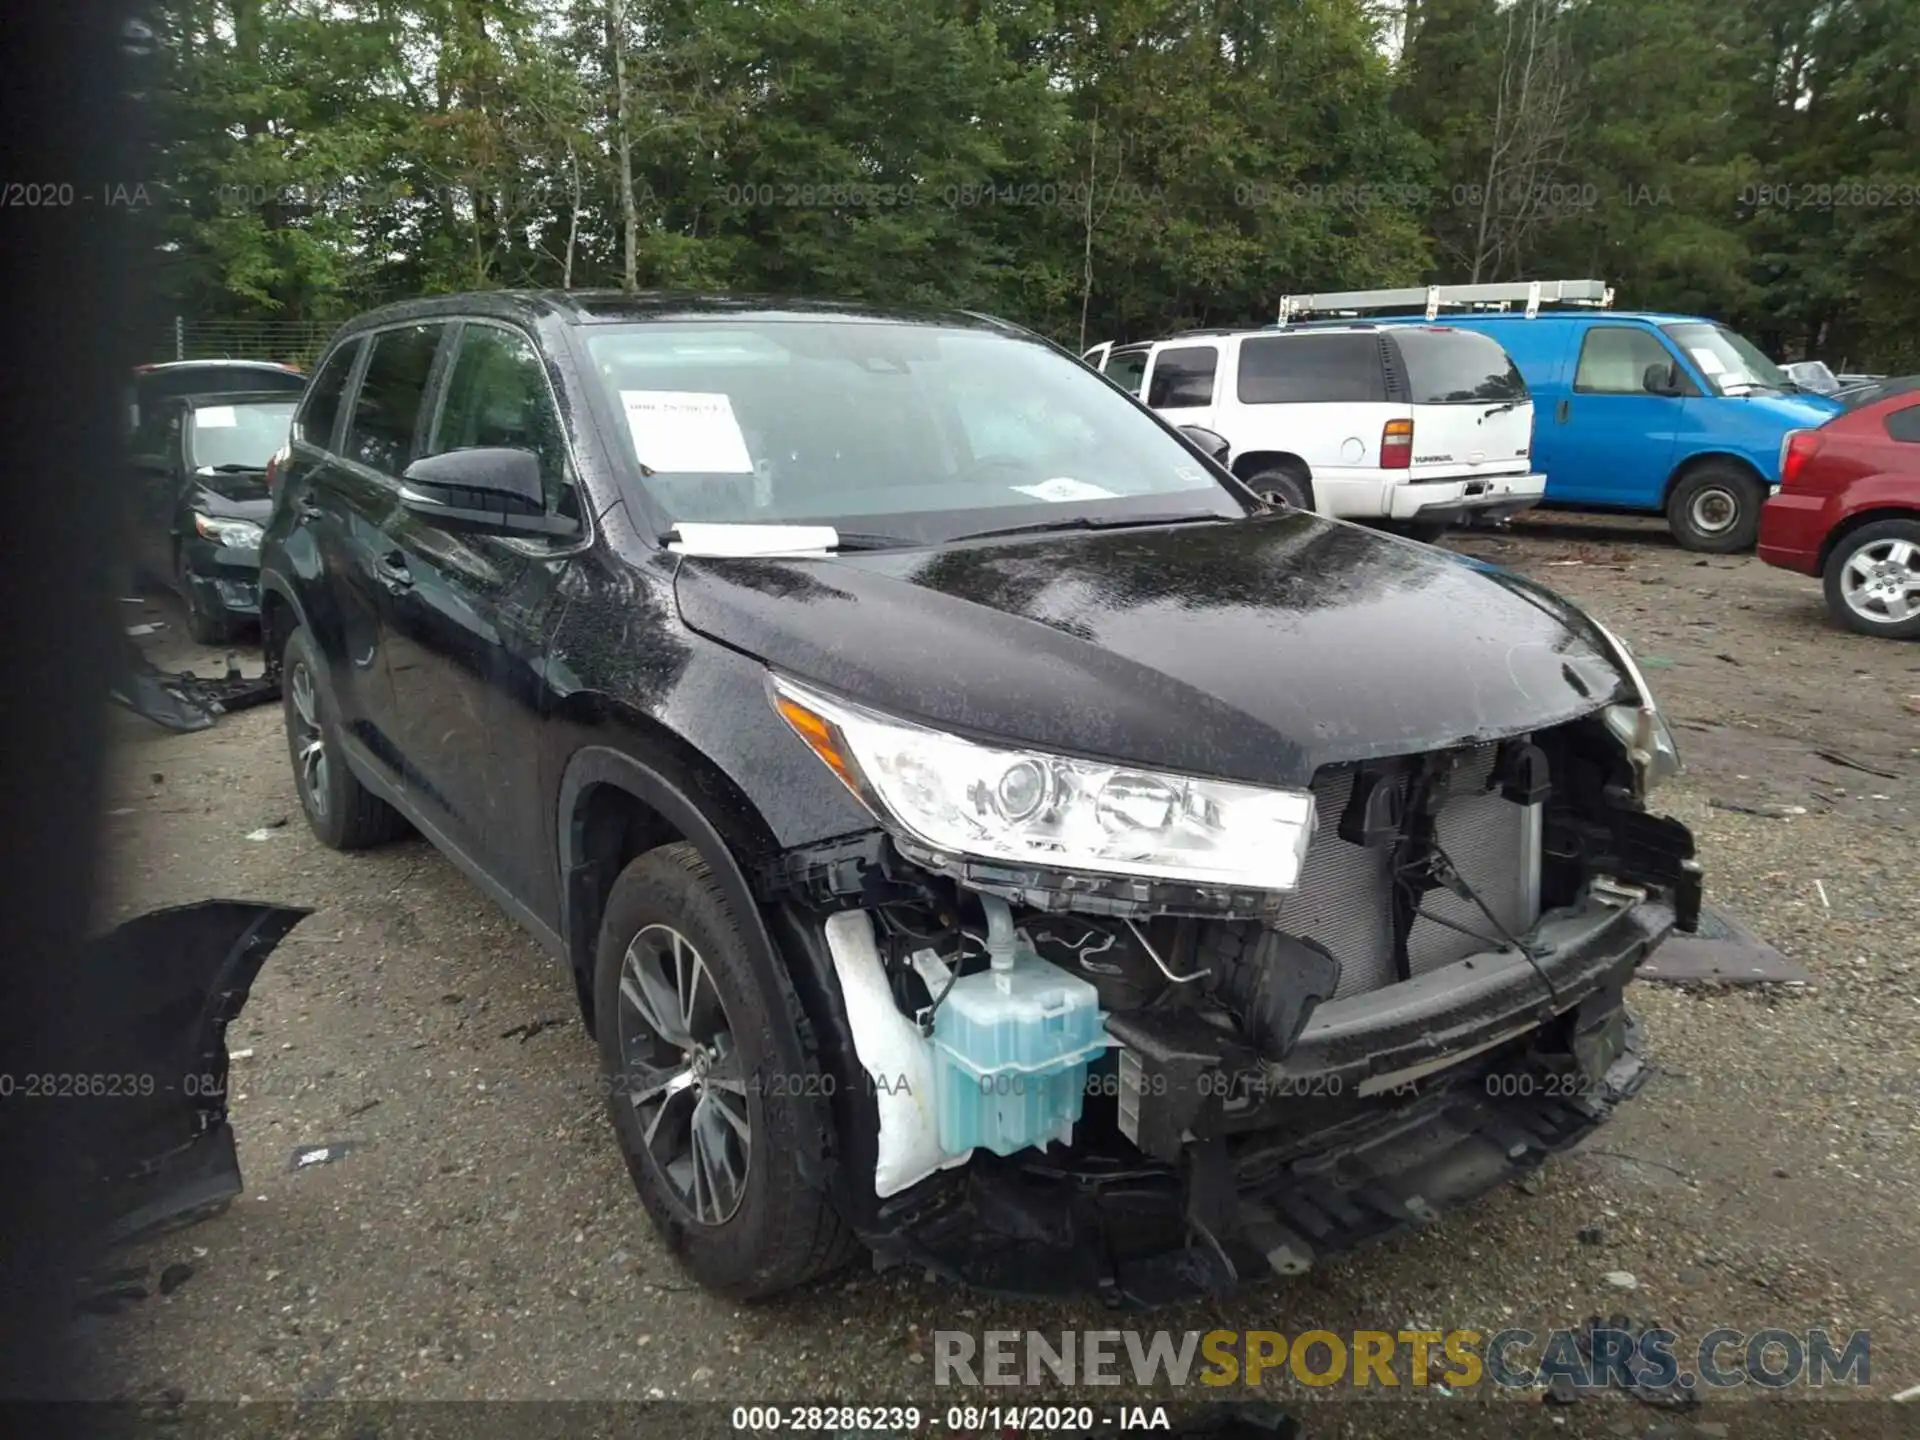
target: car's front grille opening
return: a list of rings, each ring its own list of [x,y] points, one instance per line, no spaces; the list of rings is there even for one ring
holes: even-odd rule
[[[1380,989],[1398,981],[1393,954],[1391,857],[1388,847],[1365,848],[1341,839],[1338,826],[1356,780],[1355,767],[1324,770],[1313,785],[1319,827],[1307,856],[1298,888],[1284,899],[1276,925],[1284,931],[1322,944],[1342,963],[1336,1000]],[[1540,912],[1541,806],[1520,806],[1488,787],[1499,748],[1489,743],[1462,751],[1451,794],[1435,822],[1438,841],[1458,870],[1510,934],[1523,934],[1537,921]],[[1499,946],[1498,932],[1474,903],[1443,888],[1426,893],[1420,909],[1474,933],[1468,934],[1432,919],[1416,918],[1408,937],[1408,954],[1415,976]],[[1410,780],[1404,773],[1390,780],[1404,792]]]

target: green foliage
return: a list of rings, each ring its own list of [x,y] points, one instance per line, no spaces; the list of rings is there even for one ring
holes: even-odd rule
[[[148,216],[158,281],[185,314],[327,319],[406,293],[491,286],[620,285],[629,266],[639,287],[807,292],[996,311],[1072,344],[1268,318],[1283,292],[1425,281],[1591,275],[1613,282],[1624,305],[1718,314],[1777,352],[1808,350],[1860,367],[1920,366],[1920,7],[1907,0],[1132,0],[981,0],[945,7],[900,0],[173,0],[162,19],[170,82],[158,101],[161,202]]]

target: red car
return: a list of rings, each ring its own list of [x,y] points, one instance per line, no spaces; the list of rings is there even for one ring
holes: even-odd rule
[[[1782,443],[1779,489],[1763,506],[1757,554],[1766,563],[1823,579],[1828,610],[1837,622],[1863,634],[1896,638],[1920,638],[1920,376],[1908,376],[1841,393],[1838,397],[1848,408],[1818,428],[1791,432]]]

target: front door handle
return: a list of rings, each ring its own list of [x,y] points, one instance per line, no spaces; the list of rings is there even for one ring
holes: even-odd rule
[[[411,588],[414,584],[403,553],[396,551],[376,559],[374,568],[381,584],[392,593],[401,593]]]
[[[1570,413],[1570,399],[1562,398],[1558,403],[1556,409],[1556,422],[1563,424],[1568,421]]]

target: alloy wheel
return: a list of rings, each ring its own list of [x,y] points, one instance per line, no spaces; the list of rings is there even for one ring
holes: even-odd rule
[[[703,958],[690,939],[668,925],[644,926],[629,944],[622,962],[617,1023],[625,1101],[634,1107],[647,1149],[681,1207],[699,1224],[718,1227],[732,1217],[744,1198],[751,1155],[751,1128],[745,1071],[734,1042],[731,1020]]]
[[[297,780],[313,814],[318,818],[325,818],[328,809],[329,763],[324,734],[320,722],[315,683],[310,669],[305,662],[295,662],[286,681],[294,709],[294,746]]]
[[[1920,614],[1920,546],[1905,539],[1885,538],[1862,545],[1848,557],[1841,575],[1841,591],[1846,603],[1855,614],[1878,625],[1903,623]]]

